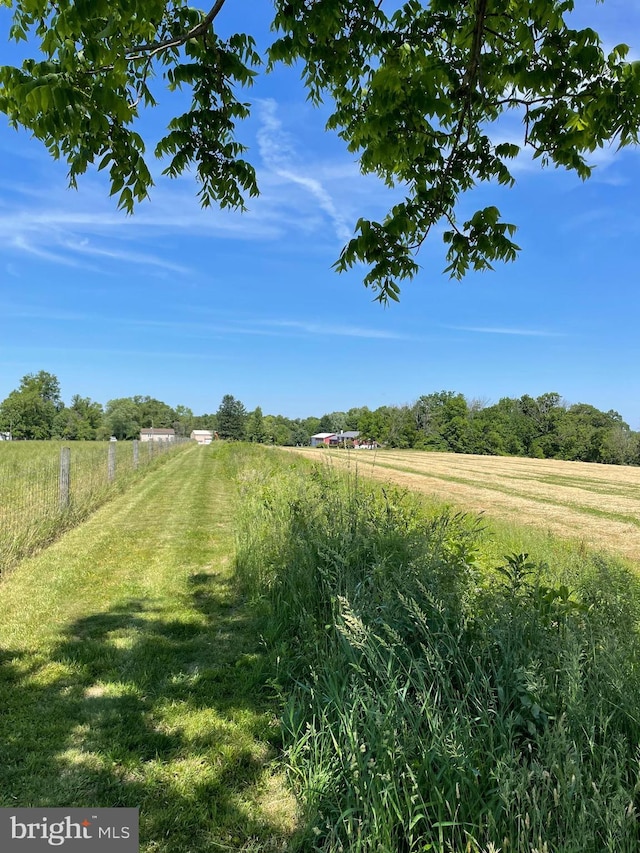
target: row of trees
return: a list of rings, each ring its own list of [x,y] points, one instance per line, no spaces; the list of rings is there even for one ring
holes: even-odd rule
[[[244,415],[232,433],[218,421],[220,436],[281,445],[307,445],[312,434],[320,432],[359,431],[361,436],[391,447],[492,455],[508,455],[620,464],[640,464],[640,432],[633,432],[617,411],[602,412],[592,405],[581,403],[569,405],[554,391],[536,397],[504,398],[492,406],[478,400],[469,401],[461,394],[450,391],[441,391],[419,397],[412,405],[383,406],[371,411],[367,406],[324,414],[321,418],[289,419],[282,416],[263,415],[261,408]]]
[[[0,405],[0,431],[10,433],[14,439],[29,439],[102,440],[114,436],[120,440],[137,438],[142,427],[173,428],[178,435],[189,435],[192,429],[209,428],[215,423],[215,416],[208,415],[196,416],[187,406],[172,407],[162,401],[146,396],[127,397],[110,400],[106,406],[76,393],[68,406],[61,399],[60,383],[56,376],[45,371],[23,377],[18,388],[11,392]]]
[[[216,430],[220,438],[281,445],[307,445],[314,433],[358,430],[362,436],[390,447],[495,455],[511,455],[620,464],[640,464],[640,433],[632,431],[616,411],[603,412],[586,403],[567,405],[555,391],[536,397],[504,398],[492,406],[477,400],[469,401],[461,394],[446,390],[421,396],[412,405],[352,408],[315,417],[291,419],[280,415],[264,415],[260,406],[250,412],[232,395],[224,395],[216,413],[196,415],[187,406],[172,406],[148,396],[123,397],[109,401],[106,406],[76,394],[66,406],[61,399],[58,377],[44,371],[24,376],[19,386],[0,405],[0,430],[20,439],[100,440],[114,436],[120,440],[137,438],[142,427],[173,428],[179,436],[188,436],[194,428]]]
[[[419,397],[412,405],[396,407],[382,407],[374,411],[362,410],[356,415],[357,427],[362,433],[389,446],[466,453],[497,455],[511,455],[620,464],[640,464],[640,433],[632,431],[616,411],[603,412],[591,405],[582,403],[567,405],[555,391],[536,397],[504,398],[490,407],[482,401],[467,401],[463,395],[446,390]],[[350,410],[343,420],[351,428],[354,410]],[[329,419],[340,423],[340,413],[334,413]]]

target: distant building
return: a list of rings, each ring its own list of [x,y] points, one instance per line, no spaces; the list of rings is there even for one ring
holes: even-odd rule
[[[360,435],[360,431],[340,431],[334,435],[330,442],[331,444],[335,444],[340,445],[346,442],[351,442],[355,443],[358,439]]]
[[[0,441],[11,441],[12,437],[11,432],[0,432]]]
[[[140,430],[140,441],[144,442],[155,441],[175,441],[175,430],[170,428],[146,428]]]
[[[209,430],[192,430],[190,437],[191,439],[196,441],[198,444],[207,445],[211,443],[213,439],[213,431]]]
[[[341,431],[336,433],[321,433],[311,436],[310,443],[312,447],[324,446],[329,447],[352,448],[356,450],[378,449],[381,445],[377,441],[367,438],[362,438],[360,431]]]
[[[322,432],[311,436],[310,443],[312,447],[316,447],[322,445],[329,446],[331,438],[335,438],[335,433]]]
[[[360,435],[360,431],[342,431],[335,433],[330,433],[324,432],[311,436],[310,443],[313,448],[321,445],[334,447],[339,446],[353,445],[357,444]]]

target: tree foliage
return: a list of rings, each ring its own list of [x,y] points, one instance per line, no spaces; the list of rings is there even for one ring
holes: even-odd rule
[[[76,394],[68,407],[61,401],[59,380],[52,374],[42,371],[22,377],[19,387],[0,403],[0,432],[11,432],[16,439],[107,440],[112,434],[120,440],[138,439],[142,427],[173,427],[178,436],[189,436],[193,428],[217,431],[220,438],[286,446],[309,445],[311,436],[319,432],[358,431],[361,439],[375,441],[387,447],[488,455],[507,455],[640,466],[640,432],[632,431],[616,410],[602,411],[587,403],[567,404],[556,391],[535,397],[525,394],[518,398],[503,398],[491,406],[479,401],[467,401],[463,394],[444,390],[419,396],[413,404],[381,406],[373,410],[363,406],[302,418],[290,418],[280,414],[264,414],[260,405],[248,414],[242,402],[230,394],[223,396],[216,414],[194,415],[191,409],[180,405],[174,408],[154,398],[140,395],[109,400],[106,406]]]
[[[45,371],[41,371],[36,374],[27,374],[22,378],[19,388],[11,392],[0,405],[0,428],[9,431],[15,438],[34,439],[50,439],[54,433],[54,424],[57,415],[63,404],[60,398],[60,387],[57,377]]]
[[[245,436],[248,441],[259,443],[264,443],[267,437],[265,432],[264,419],[261,407],[259,405],[253,412],[248,415],[246,422]]]
[[[444,390],[420,396],[412,405],[384,406],[371,410],[365,407],[326,414],[322,420],[326,423],[339,423],[349,419],[349,428],[359,430],[361,439],[370,439],[388,447],[487,455],[504,455],[619,464],[640,464],[640,433],[632,431],[616,411],[603,412],[588,404],[567,405],[557,392],[545,393],[535,398],[526,394],[519,398],[504,398],[489,406],[477,401],[468,402],[462,394]],[[357,413],[354,421],[348,418],[349,413]]]
[[[241,401],[227,393],[222,399],[216,416],[217,426],[217,431],[221,439],[240,440],[245,439],[247,417],[247,413],[245,408]]]
[[[137,438],[143,425],[141,413],[133,398],[118,398],[108,401],[105,412],[104,427],[102,437],[113,436],[119,440],[124,440]]]
[[[274,0],[276,40],[267,50],[266,66],[299,64],[310,99],[334,103],[328,123],[358,158],[363,173],[375,173],[389,186],[402,188],[405,197],[379,222],[361,217],[335,265],[340,272],[361,263],[369,268],[364,280],[383,302],[399,297],[399,281],[416,276],[416,253],[436,226],[442,227],[449,275],[456,277],[516,258],[515,225],[504,221],[494,204],[462,217],[458,205],[463,194],[480,183],[513,185],[512,160],[527,146],[540,163],[573,170],[582,178],[590,176],[589,155],[611,141],[623,146],[637,142],[640,111],[640,63],[626,62],[627,46],[619,44],[606,54],[594,29],[572,27],[573,0],[407,0],[388,13],[379,0]],[[40,54],[15,67],[0,67],[0,108],[14,125],[27,126],[55,157],[67,160],[71,185],[93,163],[109,172],[112,193],[127,212],[148,195],[153,182],[146,158],[145,142],[136,128],[142,109],[156,106],[160,86],[189,92],[190,108],[174,116],[153,153],[166,162],[165,174],[175,177],[192,167],[199,179],[201,204],[243,209],[246,197],[258,194],[255,173],[236,134],[237,124],[250,115],[250,105],[241,97],[263,62],[251,33],[223,34],[223,7],[239,0],[217,0],[207,12],[189,6],[185,0],[148,0],[0,0],[13,9],[12,39],[37,41]],[[519,142],[500,142],[496,123],[509,111],[521,121]]]
[[[188,436],[193,428],[215,428],[215,416],[205,415],[195,418],[191,409],[179,405],[174,409],[167,404],[152,397],[139,395],[110,400],[104,409],[100,403],[77,394],[73,395],[67,407],[61,399],[59,382],[56,376],[45,371],[23,376],[18,388],[10,393],[0,404],[0,432],[10,432],[15,439],[27,439],[100,440],[114,436],[120,440],[138,438],[142,427],[174,428],[178,436]]]
[[[101,404],[76,394],[72,398],[70,406],[61,408],[54,422],[53,429],[54,436],[70,440],[95,440],[102,431],[104,412]]]

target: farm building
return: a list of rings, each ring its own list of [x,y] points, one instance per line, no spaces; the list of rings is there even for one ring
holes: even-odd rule
[[[175,441],[175,430],[171,428],[145,428],[140,430],[140,441],[144,442],[155,441]]]
[[[310,443],[311,447],[316,447],[322,445],[330,445],[330,438],[335,438],[335,433],[330,433],[323,432],[311,436]]]
[[[313,448],[321,445],[328,446],[340,446],[347,442],[356,444],[360,434],[358,431],[342,431],[335,433],[319,433],[311,437],[310,443]]]
[[[209,430],[192,430],[190,437],[191,439],[196,441],[198,444],[207,445],[211,443],[213,439],[213,431]]]
[[[340,431],[334,435],[330,443],[333,444],[342,444],[346,442],[351,442],[355,443],[358,439],[360,435],[360,431]]]

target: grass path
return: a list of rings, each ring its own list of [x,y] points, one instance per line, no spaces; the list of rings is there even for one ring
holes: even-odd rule
[[[131,491],[115,499],[39,556],[22,562],[0,587],[0,806],[139,806],[141,819],[141,850],[173,853],[226,850],[280,850],[293,826],[294,805],[270,763],[280,736],[268,698],[261,689],[261,655],[254,619],[237,597],[229,576],[234,547],[230,519],[232,504],[225,448],[193,448],[175,457]]]

